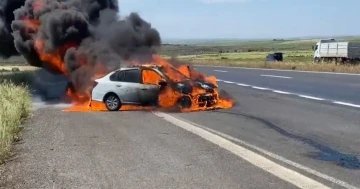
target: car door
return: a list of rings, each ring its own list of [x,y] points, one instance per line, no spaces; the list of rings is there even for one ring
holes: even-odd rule
[[[138,94],[139,94],[140,101],[143,103],[147,103],[156,102],[158,98],[160,92],[160,88],[158,84],[158,83],[162,78],[158,73],[153,70],[149,69],[142,69],[141,72],[141,78],[142,82],[141,82]]]
[[[116,88],[116,92],[121,99],[125,103],[137,104],[141,102],[140,101],[138,93],[138,89],[139,89],[141,84],[139,83],[141,82],[140,73],[139,69],[131,69],[127,70],[123,70],[118,74],[116,84],[115,82]]]

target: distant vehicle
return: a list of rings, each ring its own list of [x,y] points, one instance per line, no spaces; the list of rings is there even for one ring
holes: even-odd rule
[[[12,70],[14,72],[20,72],[20,69],[16,67],[13,67]]]
[[[216,103],[217,96],[216,98],[214,91],[216,87],[213,84],[201,81],[192,80],[174,68],[170,68],[173,75],[174,73],[176,78],[180,79],[180,81],[175,81],[168,76],[164,71],[162,66],[135,66],[118,69],[99,79],[95,80],[94,88],[92,90],[92,101],[104,102],[106,107],[110,111],[116,111],[120,109],[123,104],[146,105],[157,105],[160,92],[166,87],[170,87],[181,95],[177,101],[177,105],[178,105],[184,108],[190,108],[192,104],[192,92],[194,87],[200,87],[206,91],[206,92],[198,97],[197,101],[207,106],[210,106]],[[145,83],[143,75],[145,70],[149,71],[159,79],[155,83]]]
[[[279,52],[275,52],[277,53],[268,54],[266,58],[266,61],[271,61],[269,62],[274,61],[278,61],[282,62],[283,60],[283,53]]]
[[[334,39],[330,38],[332,39],[322,39],[318,41],[314,47],[313,45],[314,57],[314,62],[342,62],[340,63],[349,62],[354,62],[352,61],[358,62],[360,59],[360,43],[352,42],[338,42]]]

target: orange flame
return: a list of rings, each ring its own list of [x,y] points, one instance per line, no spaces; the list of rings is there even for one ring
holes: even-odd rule
[[[45,41],[35,38],[34,47],[43,63],[47,68],[68,76],[68,73],[64,63],[64,56],[67,50],[72,47],[77,47],[76,42],[69,42],[63,45],[51,52],[47,52],[45,46]],[[158,55],[153,55],[153,61],[149,64],[162,66],[165,73],[175,82],[183,81],[190,78],[194,80],[203,80],[217,86],[216,77],[212,76],[208,77],[203,74],[192,69],[187,65],[180,65],[175,67],[168,61]],[[104,104],[91,101],[91,91],[93,87],[90,82],[87,86],[82,86],[86,89],[84,93],[80,93],[71,88],[68,89],[65,96],[70,99],[74,106],[63,111],[103,111],[107,110]],[[181,109],[182,112],[190,111],[209,110],[217,108],[231,108],[235,102],[231,99],[224,99],[220,97],[218,92],[216,89],[212,94],[214,98],[211,106],[207,106],[206,103],[199,100],[199,96],[207,92],[203,89],[194,85],[192,93],[187,96],[191,99],[192,106],[187,109]],[[162,87],[158,99],[158,104],[161,108],[168,109],[176,106],[178,99],[184,95],[180,93],[168,86]],[[157,85],[160,87],[159,83],[162,79],[158,74],[153,71],[144,71],[142,74],[144,83]],[[21,19],[27,24],[27,29],[36,32],[41,24],[39,20],[34,20],[25,17]],[[102,64],[97,64],[92,80],[103,77],[105,75],[109,72]],[[155,107],[127,106],[123,105],[120,110],[151,110]],[[78,66],[85,66],[88,64],[85,55],[78,55],[76,58]],[[33,4],[33,11],[40,11],[43,7],[41,0],[36,0]],[[136,62],[132,62],[132,64],[140,64]]]
[[[216,77],[213,76],[207,77],[200,73],[192,69],[186,65],[181,65],[177,68],[173,67],[169,62],[157,55],[154,55],[154,61],[148,64],[142,66],[151,65],[156,65],[163,66],[163,70],[172,80],[177,81],[182,81],[183,77],[179,72],[192,79],[201,79],[211,83],[217,86]],[[207,110],[217,109],[219,108],[223,109],[227,109],[232,107],[234,103],[233,99],[226,99],[220,98],[217,90],[215,90],[213,94],[214,98],[214,104],[211,106],[207,106],[202,102],[199,101],[199,96],[207,92],[204,89],[194,86],[194,90],[189,96],[193,105],[189,108],[183,108],[179,111],[185,112]],[[67,95],[75,102],[73,107],[65,110],[66,111],[105,111],[107,110],[104,103],[92,102],[90,97],[90,93],[84,96],[82,96],[73,91],[69,90]],[[170,87],[166,86],[160,93],[158,99],[158,104],[160,109],[167,110],[176,107],[178,99],[183,95],[176,91]],[[158,85],[160,88],[159,81],[163,80],[159,74],[152,70],[142,70],[142,77],[143,83],[147,84]],[[126,105],[121,107],[121,111],[130,110],[152,110],[156,107],[148,107],[138,106]],[[100,71],[100,76],[104,76],[104,73]],[[88,90],[91,91],[91,86]],[[98,70],[101,70],[100,66]]]

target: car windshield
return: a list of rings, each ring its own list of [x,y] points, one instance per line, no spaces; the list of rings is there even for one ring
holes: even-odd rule
[[[168,79],[178,82],[179,81],[183,81],[191,79],[185,75],[175,68],[175,67],[170,66],[168,67],[163,67],[160,69]]]

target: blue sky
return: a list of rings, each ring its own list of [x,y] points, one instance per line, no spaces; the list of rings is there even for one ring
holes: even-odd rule
[[[284,38],[310,36],[360,35],[360,0],[119,0],[120,10],[120,15],[126,15],[132,12],[138,12],[144,19],[152,24],[160,33],[163,39],[173,38],[180,39],[221,38]]]

